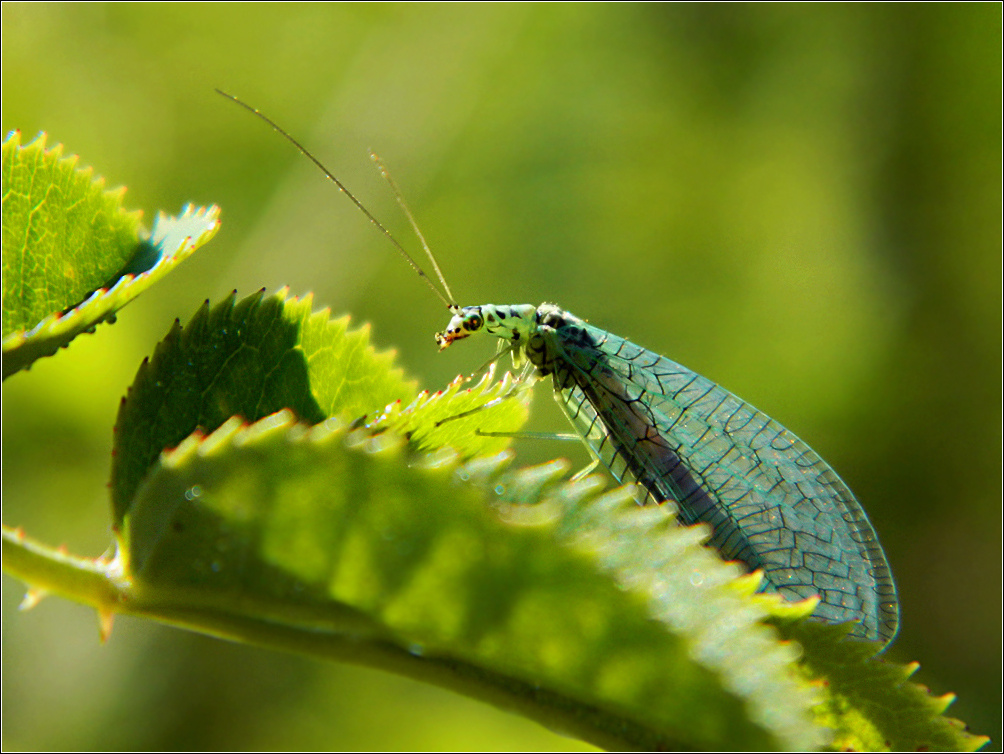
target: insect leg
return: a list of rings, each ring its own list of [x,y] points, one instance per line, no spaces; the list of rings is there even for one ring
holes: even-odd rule
[[[554,440],[582,442],[582,437],[574,433],[519,432],[486,432],[479,430],[475,430],[475,435],[485,437],[506,437],[516,439]],[[594,457],[593,461],[573,475],[569,480],[578,481],[591,473],[602,463],[598,457]],[[587,444],[587,449],[591,450]]]
[[[592,473],[600,464],[600,458],[594,458],[594,460],[584,468],[572,475],[569,481],[577,481]],[[582,440],[576,434],[573,439]]]
[[[578,434],[570,433],[525,432],[488,432],[477,429],[474,434],[484,437],[505,437],[521,439],[549,440],[570,441],[582,441]],[[487,406],[492,404],[484,404]]]

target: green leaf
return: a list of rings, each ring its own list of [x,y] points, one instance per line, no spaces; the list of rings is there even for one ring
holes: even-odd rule
[[[352,421],[369,415],[375,427],[413,435],[417,444],[428,448],[429,438],[463,449],[466,454],[497,451],[508,441],[474,436],[478,427],[514,431],[526,418],[525,404],[510,400],[472,421],[462,420],[435,427],[438,419],[454,416],[498,397],[507,385],[489,387],[488,379],[466,391],[458,380],[443,394],[419,396],[414,406],[437,407],[423,413],[425,423],[415,423],[413,411],[403,411],[401,406],[415,398],[415,384],[404,380],[401,369],[392,368],[393,353],[377,353],[368,343],[368,328],[349,331],[347,317],[331,321],[328,310],[311,314],[311,299],[288,298],[285,289],[272,297],[260,292],[237,303],[235,294],[212,309],[207,302],[183,329],[177,322],[149,360],[144,362],[118,413],[112,474],[114,524],[118,527],[143,476],[164,448],[173,447],[195,430],[210,433],[235,414],[251,422],[287,407],[306,422],[315,423],[336,415]]]
[[[105,616],[124,611],[243,642],[379,667],[462,691],[611,749],[738,749],[834,747],[976,749],[986,742],[939,715],[951,699],[933,697],[906,679],[913,670],[874,659],[876,645],[843,639],[847,629],[806,621],[783,629],[803,643],[777,642],[759,619],[811,613],[813,604],[791,605],[774,596],[754,595],[755,577],[734,578],[736,571],[701,545],[707,534],[703,527],[678,528],[660,508],[637,508],[628,489],[599,495],[599,478],[561,483],[567,464],[554,463],[514,473],[505,472],[506,454],[457,465],[454,454],[406,454],[401,438],[322,423],[308,428],[287,411],[250,425],[232,419],[210,436],[194,435],[163,455],[140,489],[124,523],[116,556],[110,560],[81,559],[37,545],[16,531],[4,530],[4,569],[42,591],[52,591],[92,604]]]
[[[159,215],[149,237],[141,232],[138,212],[127,212],[120,206],[124,190],[105,191],[103,179],[94,179],[92,169],[77,169],[77,156],[62,158],[62,144],[46,151],[44,133],[26,147],[20,144],[20,133],[15,131],[3,142],[3,378],[25,368],[42,356],[52,355],[78,335],[105,321],[114,321],[114,313],[212,237],[218,226],[218,208],[186,208],[177,219]]]
[[[599,477],[562,483],[567,464],[555,463],[516,472],[505,472],[506,453],[457,465],[454,454],[409,455],[398,437],[324,425],[307,428],[286,411],[250,426],[230,421],[209,437],[195,435],[161,458],[125,519],[118,572],[129,586],[128,605],[194,628],[271,646],[278,631],[284,648],[375,665],[479,696],[610,748],[672,749],[862,748],[875,749],[938,748],[973,750],[986,742],[940,716],[948,702],[905,680],[913,670],[874,659],[879,645],[844,639],[847,629],[805,621],[786,627],[802,644],[781,640],[760,621],[810,615],[814,602],[795,605],[754,592],[757,582],[704,547],[705,527],[679,527],[662,509],[637,507],[629,489],[602,494]]]
[[[284,633],[292,648],[373,663],[483,696],[598,743],[617,748],[802,748],[824,740],[809,711],[816,694],[791,671],[792,651],[755,620],[767,611],[727,585],[737,572],[701,546],[705,530],[677,528],[662,510],[639,509],[625,490],[600,497],[598,480],[556,485],[563,469],[553,465],[524,473],[500,474],[505,455],[457,466],[454,456],[408,457],[400,437],[298,425],[286,411],[250,426],[230,421],[209,437],[193,436],[162,458],[141,488],[123,523],[121,568],[130,607],[172,615],[177,622],[202,629],[222,621],[252,640],[262,626]],[[651,580],[631,579],[621,560],[638,551],[640,531],[649,540],[648,555],[666,563],[657,598]],[[510,499],[544,499],[530,507]],[[746,605],[738,622],[734,610],[740,602]],[[693,577],[693,567],[705,576],[699,584]]]
[[[512,433],[527,420],[529,392],[507,372],[498,382],[493,381],[495,370],[494,363],[478,383],[471,385],[466,378],[459,376],[445,389],[432,394],[425,390],[408,408],[399,403],[388,406],[386,411],[367,426],[373,431],[388,431],[405,435],[415,450],[433,451],[446,447],[458,450],[464,458],[495,454],[509,445],[508,438],[491,437],[490,433]]]
[[[124,267],[136,253],[141,212],[125,212],[121,207],[124,188],[106,192],[103,179],[95,179],[91,168],[79,169],[77,155],[64,158],[62,145],[45,150],[46,135],[41,133],[29,146],[20,145],[20,132],[13,131],[3,143],[3,254],[4,288],[3,335],[29,328],[52,313],[74,305]]]
[[[830,743],[833,749],[847,751],[892,750],[976,751],[989,741],[988,737],[969,734],[962,722],[942,715],[955,698],[953,694],[933,696],[926,687],[907,681],[921,667],[916,663],[903,665],[878,658],[879,644],[845,640],[848,626],[830,625],[812,621],[777,621],[783,636],[799,643],[805,649],[800,664],[807,677],[824,680],[827,693],[815,713],[819,722],[835,731]]]

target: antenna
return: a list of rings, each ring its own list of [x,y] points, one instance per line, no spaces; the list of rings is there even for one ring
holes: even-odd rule
[[[410,212],[400,196],[396,185],[386,172],[381,163],[377,160],[383,174],[389,181],[412,226],[419,237],[436,270],[438,276],[447,292],[447,296],[440,291],[413,258],[390,232],[317,158],[281,127],[260,111],[236,97],[217,88],[215,91],[222,96],[233,101],[265,122],[294,146],[318,168],[322,171],[327,178],[337,186],[367,218],[375,226],[387,237],[419,276],[445,305],[452,312],[459,310],[459,306],[454,302],[444,279]]]
[[[383,177],[387,180],[398,203],[408,220],[415,234],[418,238],[430,261],[447,295],[451,300],[455,300],[442,272],[415,219],[399,187],[387,169],[380,157],[370,150],[370,157],[375,162]]]

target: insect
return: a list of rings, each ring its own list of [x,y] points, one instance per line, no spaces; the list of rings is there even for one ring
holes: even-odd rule
[[[467,337],[486,334],[500,338],[500,353],[511,352],[515,365],[526,364],[532,377],[552,379],[555,399],[594,457],[619,482],[634,481],[643,491],[644,501],[673,506],[682,524],[707,523],[714,531],[710,542],[723,557],[764,573],[763,589],[793,600],[819,595],[821,600],[813,616],[827,622],[858,621],[850,636],[889,643],[897,632],[899,608],[891,571],[875,531],[850,489],[821,457],[785,427],[715,383],[677,363],[590,324],[553,304],[457,306],[423,238],[422,243],[447,293],[439,290],[398,242],[316,158],[269,118],[231,95],[219,92],[263,119],[319,167],[393,243],[452,313],[447,328],[435,336],[441,350]],[[390,184],[421,240],[421,235],[395,184]]]

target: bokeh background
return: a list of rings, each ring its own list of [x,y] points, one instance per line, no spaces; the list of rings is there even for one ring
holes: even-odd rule
[[[392,168],[461,303],[555,303],[717,380],[806,438],[853,487],[879,531],[900,586],[903,624],[889,657],[922,663],[916,680],[959,697],[950,712],[1001,743],[1001,12],[999,4],[881,5],[270,5],[3,4],[2,10],[2,126],[30,136],[43,129],[116,185],[128,185],[128,207],[175,213],[187,202],[220,204],[224,225],[215,240],[107,325],[3,385],[3,520],[80,554],[100,555],[109,542],[106,482],[115,411],[137,367],[177,317],[185,321],[203,300],[285,286],[371,325],[377,345],[397,348],[401,364],[424,386],[436,388],[487,359],[491,344],[436,353],[432,338],[447,314],[384,240],[310,165],[264,126],[212,92],[223,87],[265,110],[311,147],[403,239],[416,248],[391,194],[366,156],[373,147]],[[55,598],[17,614],[22,587],[3,577],[3,745],[5,749],[554,749],[579,745],[535,725],[465,698],[379,672],[269,653],[121,617],[103,647],[91,611]],[[544,388],[538,390],[531,429],[564,431],[563,420]],[[521,461],[586,454],[571,444],[536,442],[519,447]]]

